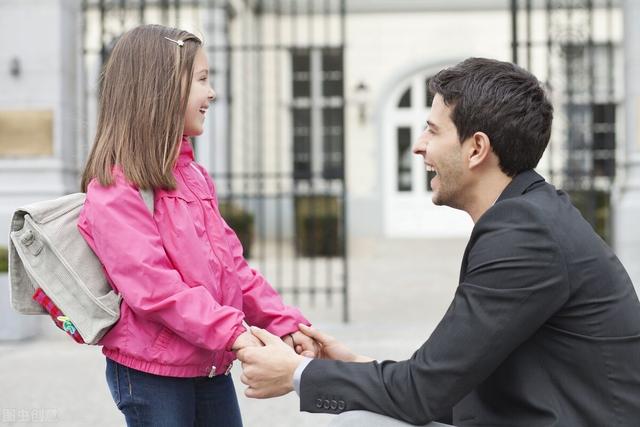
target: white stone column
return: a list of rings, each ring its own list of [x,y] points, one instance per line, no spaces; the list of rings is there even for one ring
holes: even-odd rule
[[[614,202],[614,243],[617,254],[626,268],[636,288],[636,292],[640,292],[640,78],[640,52],[638,48],[640,41],[640,3],[636,0],[624,0],[623,4],[624,26],[624,62],[625,84],[625,99],[624,174],[617,184],[616,195]]]
[[[228,125],[229,107],[229,99],[227,75],[229,65],[226,49],[230,43],[226,31],[228,24],[228,18],[226,10],[222,7],[208,7],[203,10],[202,14],[205,42],[204,46],[207,51],[210,70],[210,82],[217,95],[216,103],[210,106],[207,116],[203,134],[197,138],[200,142],[197,147],[198,160],[206,166],[209,171],[221,174],[227,172],[228,168],[227,161],[227,149],[229,133]],[[224,184],[220,179],[220,190],[226,190],[226,180]]]
[[[74,0],[0,0],[0,118],[0,136],[6,141],[0,144],[0,245],[7,245],[10,215],[17,206],[34,201],[50,198],[78,190],[77,130],[80,125],[78,68],[81,60],[81,2]],[[14,136],[16,141],[38,141],[29,149],[21,150],[20,143],[13,147]]]

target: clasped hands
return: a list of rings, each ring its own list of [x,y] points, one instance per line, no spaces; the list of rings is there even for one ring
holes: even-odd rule
[[[338,360],[353,362],[365,362],[373,359],[355,354],[345,346],[333,337],[300,323],[298,331],[281,339],[265,330],[255,327],[239,336],[236,340],[232,348],[236,353],[237,358],[242,362],[242,369],[241,382],[247,385],[245,396],[253,398],[266,398],[280,396],[293,390],[293,375],[299,364],[307,357]]]

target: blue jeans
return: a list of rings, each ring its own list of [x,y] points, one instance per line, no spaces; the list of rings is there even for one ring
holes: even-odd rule
[[[179,427],[185,426],[242,427],[242,420],[231,375],[221,375],[213,377],[181,378],[158,376],[126,367],[107,358],[106,377],[111,394],[118,408],[124,415],[128,426]]]

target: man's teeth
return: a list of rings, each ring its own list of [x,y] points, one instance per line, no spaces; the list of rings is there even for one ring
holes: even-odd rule
[[[429,172],[436,172],[435,168],[433,166],[427,165],[426,166],[426,170]]]

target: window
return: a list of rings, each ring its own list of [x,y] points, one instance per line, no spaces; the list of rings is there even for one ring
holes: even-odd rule
[[[343,61],[341,49],[329,48],[322,50],[322,93],[323,97],[343,97]]]
[[[343,112],[342,108],[337,108],[329,107],[323,109],[323,160],[322,175],[324,179],[337,179],[342,177],[342,157],[343,139]]]
[[[398,108],[411,108],[411,87],[409,87],[402,95],[398,104]]]
[[[311,179],[311,121],[310,110],[306,108],[293,108],[293,149],[294,153],[293,158],[294,165],[293,170],[295,179]]]
[[[411,127],[399,127],[397,130],[397,158],[398,172],[397,190],[400,192],[407,192],[412,190],[412,170],[411,166],[412,162],[411,141]]]
[[[343,89],[343,57],[341,48],[301,48],[291,50],[292,79],[293,170],[294,178],[299,181],[320,177],[327,180],[343,178],[344,114]]]
[[[614,178],[616,166],[615,161],[615,119],[616,105],[613,103],[606,103],[602,104],[592,104],[592,130],[593,144],[592,148],[593,160],[593,175]]]
[[[567,169],[570,179],[577,177],[594,177],[611,179],[615,177],[616,163],[616,110],[615,93],[617,92],[612,69],[615,65],[615,52],[610,44],[596,44],[588,45],[575,43],[563,45],[567,78],[565,91],[568,97],[567,109],[568,123],[568,142]]]

